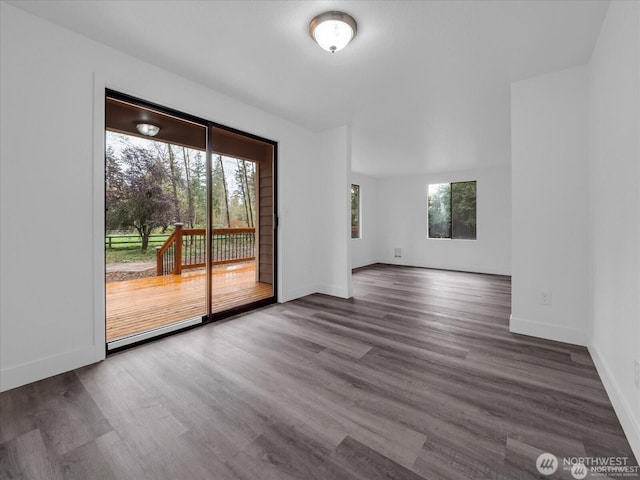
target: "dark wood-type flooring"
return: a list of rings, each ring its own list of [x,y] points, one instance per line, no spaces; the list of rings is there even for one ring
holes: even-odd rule
[[[536,472],[535,460],[542,451],[560,456],[626,456],[636,463],[586,348],[509,334],[510,279],[506,277],[378,265],[354,273],[355,296],[350,301],[317,294],[281,305],[275,305],[220,323],[212,324],[109,356],[106,361],[0,394],[0,479],[263,479],[267,480],[486,479],[516,479],[545,478]],[[560,469],[552,478],[574,478]]]

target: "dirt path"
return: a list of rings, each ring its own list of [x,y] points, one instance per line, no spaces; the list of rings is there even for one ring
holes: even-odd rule
[[[148,261],[146,262],[122,262],[107,264],[106,267],[106,283],[133,279],[150,277],[156,275],[156,263],[153,261]]]

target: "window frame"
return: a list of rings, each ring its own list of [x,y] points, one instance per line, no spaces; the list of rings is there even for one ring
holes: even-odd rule
[[[362,203],[361,198],[362,192],[360,184],[351,183],[350,199],[350,203],[351,231],[350,238],[354,240],[362,238]],[[354,226],[353,203],[354,187],[356,187],[357,195],[357,225]],[[357,228],[356,236],[354,236],[354,228]]]
[[[427,198],[427,238],[431,240],[467,240],[472,241],[477,240],[477,180],[471,180],[467,181],[443,182],[428,185]],[[474,237],[456,237],[454,234],[454,185],[465,184],[469,184],[474,183],[474,191],[475,195],[474,204],[474,211],[475,223],[473,231]],[[430,216],[429,211],[431,195],[431,186],[449,185],[448,222],[448,236],[431,236]]]

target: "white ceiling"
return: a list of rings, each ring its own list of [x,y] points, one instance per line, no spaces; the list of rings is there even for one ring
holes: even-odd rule
[[[15,1],[11,4],[134,56],[316,131],[347,124],[353,126],[353,170],[378,176],[464,169],[509,163],[510,153],[509,86],[512,81],[587,63],[609,3],[605,1],[556,0],[552,1],[293,1]],[[308,22],[318,13],[335,9],[349,13],[358,21],[358,37],[344,50],[333,55],[320,49],[308,36]]]

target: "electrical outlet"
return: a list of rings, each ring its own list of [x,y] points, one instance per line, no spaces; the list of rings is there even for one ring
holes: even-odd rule
[[[397,258],[401,258],[402,256],[402,250],[403,249],[395,247],[397,248],[394,248],[394,257]]]
[[[634,382],[636,389],[640,389],[640,363],[638,360],[634,360]]]
[[[551,305],[552,303],[551,296],[551,292],[547,291],[541,291],[539,297],[539,304],[544,305]]]

